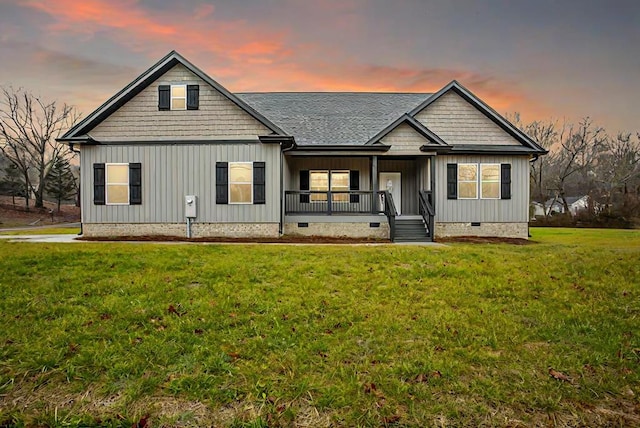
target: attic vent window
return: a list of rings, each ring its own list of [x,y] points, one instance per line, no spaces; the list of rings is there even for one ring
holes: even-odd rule
[[[171,85],[171,110],[186,110],[186,85]]]
[[[171,85],[162,85],[158,86],[158,106],[159,110],[199,110],[199,85],[173,84]]]

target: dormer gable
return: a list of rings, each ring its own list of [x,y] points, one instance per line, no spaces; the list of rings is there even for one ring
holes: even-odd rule
[[[417,154],[426,150],[437,151],[448,151],[451,147],[437,135],[424,125],[407,114],[404,114],[373,137],[365,144],[369,145],[382,144],[390,146],[389,154]]]
[[[263,135],[286,135],[281,129],[196,67],[176,52],[172,51],[66,133],[58,141],[69,142],[148,141],[183,139],[256,138]],[[166,109],[167,88],[170,106]]]
[[[409,115],[430,129],[455,149],[462,147],[474,147],[478,150],[483,148],[511,147],[534,153],[546,153],[546,151],[523,132],[510,123],[458,82],[454,80],[411,111]]]

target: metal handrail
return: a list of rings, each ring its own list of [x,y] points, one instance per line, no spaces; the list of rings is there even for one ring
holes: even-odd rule
[[[397,211],[395,205],[392,195],[387,191],[379,191],[378,194],[382,196],[384,205],[384,213],[387,217],[389,225],[390,231],[390,238],[392,242],[395,237],[395,220],[397,215]]]
[[[419,191],[419,211],[428,229],[429,236],[433,237],[434,219],[435,213],[435,209],[433,205],[433,196],[431,191],[423,191]]]

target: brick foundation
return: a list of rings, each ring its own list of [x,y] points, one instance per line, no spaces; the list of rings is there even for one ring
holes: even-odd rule
[[[108,223],[84,223],[83,228],[83,236],[90,237],[146,236],[173,236],[186,237],[186,223],[124,223],[120,224]],[[279,223],[199,223],[195,222],[191,229],[193,238],[206,237],[257,238],[259,237],[279,237]]]
[[[480,223],[480,226],[472,226],[471,223],[446,223],[436,222],[435,227],[435,238],[462,236],[495,237],[517,238],[528,239],[528,223]]]
[[[285,223],[284,234],[288,235],[311,236],[341,237],[360,238],[366,238],[389,239],[389,227],[387,222],[381,222],[378,227],[371,227],[369,223],[361,222],[316,222],[318,223],[309,222],[307,227],[299,227],[297,223]]]

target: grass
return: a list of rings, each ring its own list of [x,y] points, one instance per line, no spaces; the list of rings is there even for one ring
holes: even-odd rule
[[[70,234],[76,234],[76,235],[80,233],[80,227],[56,227],[52,226],[52,227],[35,228],[10,230],[1,231],[0,235],[47,235]]]
[[[445,247],[381,246],[184,245],[138,244],[37,244],[0,242],[0,416],[0,425],[63,426],[130,426],[150,421],[155,426],[229,426],[233,427],[298,426],[623,426],[640,425],[640,231],[567,229],[532,229],[534,245],[482,244],[451,244]]]

